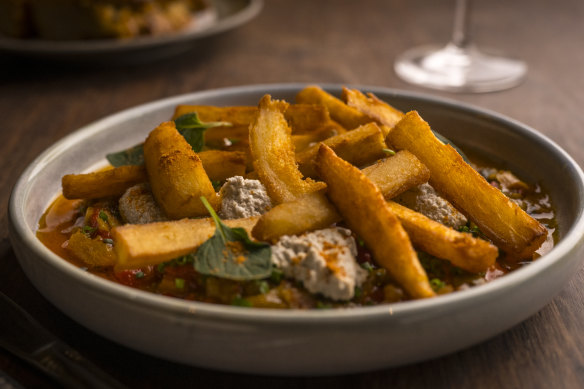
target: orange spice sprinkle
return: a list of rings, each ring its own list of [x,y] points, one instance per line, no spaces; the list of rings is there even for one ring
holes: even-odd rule
[[[247,252],[242,242],[238,241],[228,241],[227,243],[226,241],[226,246],[229,251],[236,256],[245,254]]]
[[[335,274],[345,275],[345,269],[338,265],[338,256],[340,251],[343,250],[343,247],[326,241],[323,244],[323,250],[320,254],[324,259],[328,268]]]

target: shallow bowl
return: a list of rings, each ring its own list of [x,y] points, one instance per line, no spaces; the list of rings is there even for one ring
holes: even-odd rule
[[[78,130],[47,149],[24,171],[13,190],[9,206],[10,230],[14,249],[26,274],[41,293],[67,315],[93,331],[130,348],[168,360],[209,368],[249,373],[285,375],[320,375],[358,372],[412,363],[454,352],[485,340],[510,328],[541,309],[564,285],[581,265],[584,227],[584,175],[569,155],[549,139],[525,125],[495,113],[451,101],[423,95],[377,87],[356,86],[359,90],[370,91],[404,111],[416,109],[435,129],[464,149],[472,149],[512,168],[518,175],[531,182],[540,182],[549,193],[556,208],[560,242],[546,255],[513,273],[484,285],[432,299],[358,308],[306,311],[247,308],[192,302],[152,294],[113,283],[83,271],[49,251],[35,236],[40,216],[60,191],[60,179],[65,173],[87,171],[104,162],[104,155],[142,141],[157,124],[170,118],[176,104],[255,105],[265,93],[290,102],[304,85],[295,84],[248,86],[206,91],[165,99],[120,112]],[[326,90],[339,95],[340,85],[323,85]]]

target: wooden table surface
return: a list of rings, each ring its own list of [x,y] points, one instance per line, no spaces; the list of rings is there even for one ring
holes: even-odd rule
[[[268,0],[258,18],[232,32],[200,42],[188,53],[154,62],[129,65],[93,66],[23,60],[0,54],[0,268],[0,290],[18,302],[51,331],[130,388],[211,387],[246,386],[290,388],[294,387],[385,388],[435,387],[514,388],[582,387],[584,383],[584,271],[578,271],[555,298],[537,314],[514,328],[488,341],[455,354],[409,366],[339,377],[297,378],[263,377],[212,371],[170,363],[127,349],[94,334],[67,317],[48,302],[30,283],[20,268],[8,237],[7,208],[10,191],[22,170],[43,150],[65,135],[99,118],[133,106],[169,96],[207,89],[248,84],[292,82],[376,85],[428,93],[472,104],[501,113],[536,128],[559,144],[582,166],[584,161],[584,78],[581,73],[584,68],[584,3],[580,0],[561,0],[553,3],[545,0],[496,0],[477,2],[473,10],[474,38],[480,47],[489,47],[525,60],[530,68],[527,78],[519,87],[502,92],[483,94],[459,94],[443,93],[410,86],[398,79],[392,69],[393,58],[406,49],[421,44],[446,42],[450,37],[453,1],[411,0],[293,0]],[[17,379],[26,387],[57,387],[54,383],[5,352],[0,351],[0,368]]]

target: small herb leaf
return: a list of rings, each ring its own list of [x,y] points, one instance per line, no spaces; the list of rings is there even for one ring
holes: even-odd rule
[[[250,240],[244,228],[231,228],[225,225],[219,218],[206,199],[201,196],[201,200],[211,215],[216,225],[216,231],[214,235],[200,246],[195,254],[194,267],[199,273],[235,280],[249,280],[267,278],[272,274],[271,249],[269,244],[257,242]]]
[[[196,112],[182,115],[174,120],[177,130],[191,146],[195,152],[200,152],[204,146],[204,132],[209,128],[220,126],[231,126],[230,122],[201,122]],[[125,150],[108,154],[105,157],[112,166],[117,167],[127,165],[140,165],[144,163],[143,144],[141,143]]]
[[[140,165],[144,163],[143,144],[139,144],[128,149],[122,151],[111,153],[106,155],[106,158],[111,165],[115,167],[123,166],[128,165]]]
[[[200,152],[204,146],[204,134],[207,129],[219,126],[231,126],[231,123],[225,122],[209,122],[205,123],[201,122],[196,112],[195,112],[182,115],[174,120],[177,129],[183,136],[191,146],[195,152]]]
[[[443,281],[437,278],[434,278],[430,280],[430,284],[432,288],[436,293],[446,285]]]

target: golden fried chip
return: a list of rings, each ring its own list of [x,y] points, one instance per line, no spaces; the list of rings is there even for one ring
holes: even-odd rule
[[[384,150],[386,147],[384,136],[377,124],[372,122],[342,134],[325,139],[322,142],[334,150],[337,155],[343,159],[356,166],[361,166],[372,162],[381,158],[385,155]],[[314,166],[314,160],[318,152],[319,145],[317,144],[297,154],[296,157],[300,170],[304,176],[316,178],[317,176]]]
[[[164,122],[150,133],[144,144],[144,158],[150,184],[154,197],[164,212],[166,216],[172,219],[180,219],[186,217],[206,216],[208,212],[200,200],[201,195],[206,197],[214,208],[219,207],[219,198],[216,194],[212,184],[203,167],[201,160],[184,138],[176,129],[174,122]]]
[[[341,100],[326,92],[318,86],[308,86],[300,91],[296,96],[296,100],[298,103],[323,105],[327,108],[330,114],[331,118],[347,129],[351,130],[369,122],[371,122],[371,119],[354,108],[347,105]]]
[[[115,243],[114,247],[117,255],[117,267],[136,268],[148,265],[155,265],[194,252],[198,247],[215,233],[216,227],[212,218],[204,218],[202,219],[183,219],[174,221],[143,224],[129,224],[114,228],[111,233]],[[250,218],[227,220],[223,221],[229,228],[240,227],[245,229],[249,235],[257,220],[257,216]]]
[[[432,132],[429,125],[413,110],[408,113],[390,132],[386,140],[395,148],[408,150],[421,160],[431,172],[430,183],[443,197],[449,201],[461,212],[479,226],[480,230],[499,247],[506,252],[521,258],[530,258],[546,239],[547,232],[544,226],[524,212],[519,206],[508,198],[498,189],[492,186],[459,155],[454,148],[439,141]]]
[[[280,203],[294,200],[308,193],[316,191],[325,187],[325,183],[313,181],[309,178],[304,180],[296,162],[290,129],[283,114],[289,104],[279,100],[272,101],[270,95],[265,95],[260,101],[257,115],[250,127],[250,147],[254,167],[260,180],[264,185],[271,199],[276,203]]]
[[[246,156],[244,152],[213,150],[206,150],[199,153],[198,154],[202,162],[203,167],[209,178],[214,181],[222,181],[230,177],[237,176],[244,176],[246,169]]]
[[[473,273],[484,272],[495,263],[498,253],[497,247],[482,239],[474,238],[471,234],[460,232],[439,223],[421,214],[399,204],[389,201],[388,206],[399,219],[415,247],[433,256],[447,260],[456,266]]]
[[[375,260],[382,266],[387,269],[392,276],[407,292],[413,298],[431,297],[435,295],[429,283],[428,278],[406,233],[395,214],[390,210],[378,188],[359,170],[340,158],[327,145],[321,145],[316,162],[317,171],[327,185],[327,196],[336,207],[351,230],[357,234],[371,251]]]
[[[200,105],[178,105],[172,118],[173,120],[185,114],[196,112],[200,120],[204,122],[226,122],[231,123],[231,127],[217,127],[223,129],[228,132],[230,128],[248,128],[250,123],[253,121],[257,113],[258,108],[253,106],[239,106],[223,107]],[[292,131],[299,134],[310,132],[327,124],[331,121],[327,108],[321,105],[309,104],[290,104],[284,113],[284,115],[290,126]]]
[[[371,165],[366,167],[361,171],[378,187],[386,199],[391,199],[409,189],[427,182],[430,177],[430,172],[426,166],[417,158],[411,153],[405,150],[399,151],[393,156],[382,159]]]
[[[326,227],[343,220],[334,207],[320,191],[305,195],[297,200],[277,205],[261,216],[253,231],[253,236],[260,241],[273,241],[284,235],[296,235]],[[395,155],[381,160],[363,170],[364,174],[379,188],[386,199],[390,199],[417,185],[427,182],[429,177],[429,170],[412,154],[406,151],[400,151]]]
[[[361,91],[343,88],[342,98],[346,103],[347,105],[356,109],[360,112],[366,115],[371,119],[381,124],[385,135],[403,118],[404,114],[399,110],[391,106],[385,102],[379,99],[374,95],[370,93],[366,97]]]
[[[84,174],[72,174],[63,176],[62,180],[63,196],[68,199],[95,199],[114,196],[120,196],[130,187],[139,183],[145,182],[147,178],[146,172],[143,166],[121,166],[116,168]]]
[[[284,235],[299,235],[305,232],[329,227],[331,225],[342,220],[341,217],[322,191],[312,193],[308,194],[294,201],[287,202],[277,205],[261,216],[252,231],[253,237],[261,241],[267,241],[272,242]]]

